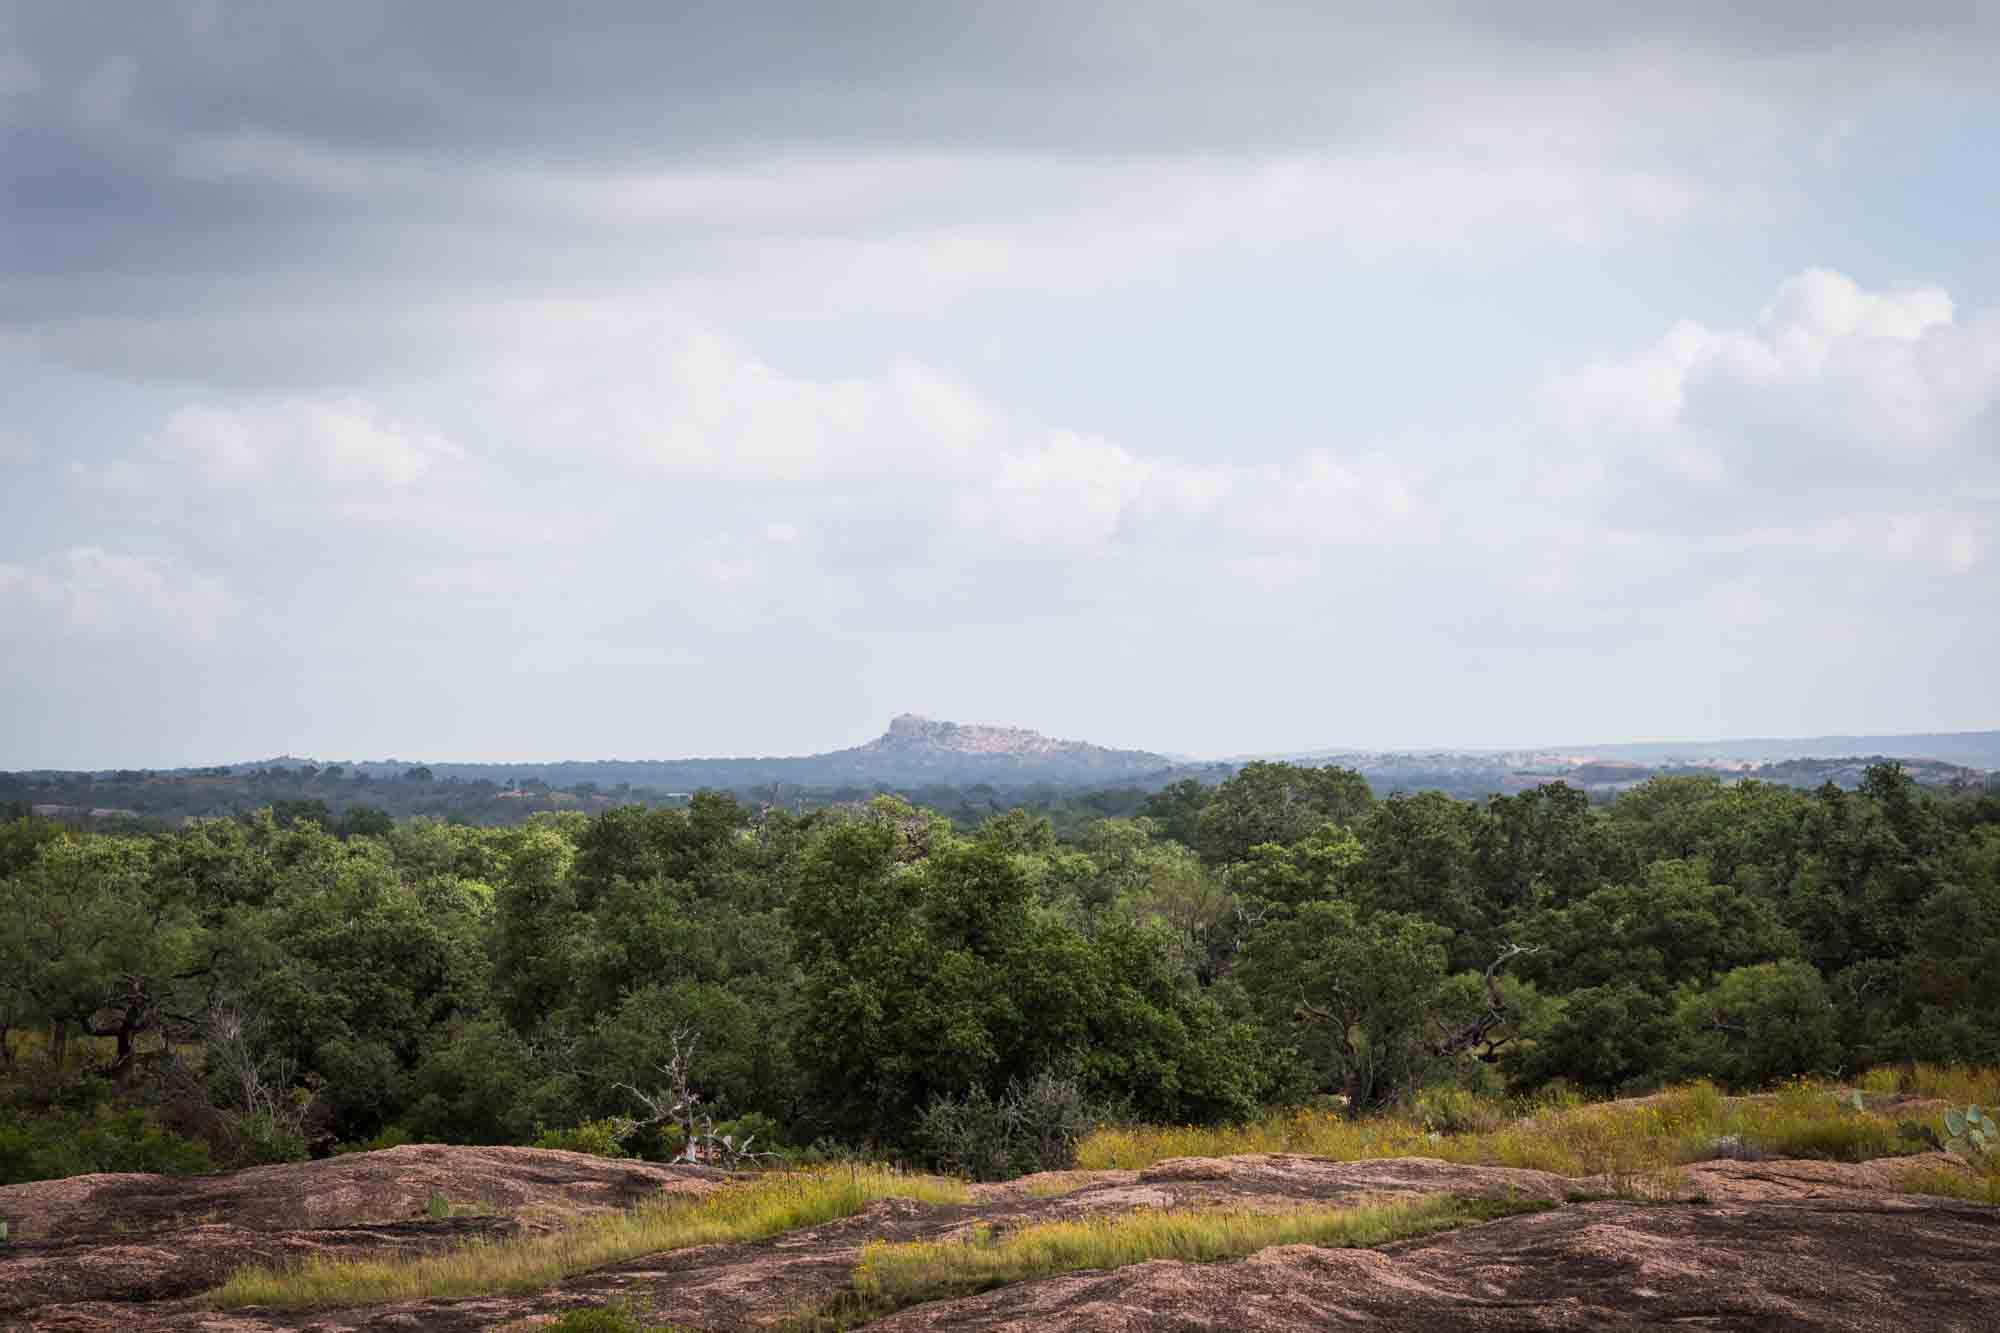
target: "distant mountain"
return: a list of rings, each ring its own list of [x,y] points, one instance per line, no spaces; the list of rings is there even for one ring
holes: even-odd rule
[[[544,763],[476,764],[431,761],[424,765],[437,778],[499,781],[538,779],[563,788],[587,781],[609,789],[623,783],[667,792],[703,789],[744,790],[777,783],[814,788],[991,784],[997,786],[1087,786],[1131,782],[1172,769],[1174,761],[1154,752],[1114,749],[1074,740],[1054,739],[1024,728],[958,723],[905,714],[893,718],[884,734],[859,746],[816,755],[664,760],[591,760]],[[396,777],[412,765],[393,760],[348,762],[347,769]],[[306,761],[287,757],[274,764],[293,768]]]
[[[341,761],[346,773],[393,778],[420,767],[439,780],[484,781],[503,787],[536,780],[561,789],[592,782],[606,794],[624,788],[686,794],[705,788],[743,792],[780,785],[824,790],[989,785],[1000,788],[1140,786],[1152,791],[1182,777],[1214,784],[1251,758],[1338,765],[1358,770],[1379,794],[1436,789],[1469,800],[1560,780],[1594,791],[1617,791],[1660,773],[1707,772],[1732,780],[1747,778],[1810,787],[1829,781],[1854,787],[1874,759],[1895,758],[1918,782],[1944,786],[1987,785],[2000,767],[2000,731],[1561,746],[1513,750],[1296,750],[1199,764],[1158,752],[1110,748],[1009,726],[965,724],[905,714],[893,718],[883,734],[860,745],[816,755],[648,760],[578,760],[543,763],[478,764],[389,760]],[[289,756],[254,763],[175,772],[198,778],[257,768],[298,769],[315,761]]]
[[[802,760],[823,768],[872,775],[894,775],[881,780],[912,782],[924,781],[1009,780],[1092,783],[1155,772],[1173,765],[1169,757],[1153,752],[1108,748],[1080,741],[1051,738],[1025,728],[932,720],[911,713],[893,717],[885,734],[861,746]]]

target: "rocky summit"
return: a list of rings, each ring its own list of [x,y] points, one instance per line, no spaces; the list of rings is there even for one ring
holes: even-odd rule
[[[864,745],[824,756],[830,760],[851,756],[859,763],[892,769],[915,764],[918,768],[946,770],[967,765],[993,765],[1003,770],[1030,773],[1039,771],[1067,778],[1147,773],[1165,768],[1173,761],[1154,752],[1109,748],[1081,741],[1052,738],[1027,728],[942,721],[907,713],[894,717],[883,735]]]

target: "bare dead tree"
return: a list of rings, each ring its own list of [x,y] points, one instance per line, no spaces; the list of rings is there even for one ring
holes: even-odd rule
[[[267,1116],[290,1131],[302,1134],[309,1118],[315,1094],[295,1088],[296,1064],[290,1057],[274,1055],[264,1048],[254,1025],[235,1007],[222,1007],[212,1011],[207,1024],[207,1050],[209,1060],[225,1070],[235,1086],[239,1105],[246,1114]]]
[[[293,1140],[307,1145],[318,1108],[318,1088],[298,1085],[296,1062],[269,1050],[260,1020],[224,999],[211,1006],[200,1023],[204,1066],[213,1080],[207,1088],[175,1058],[169,1071],[172,1084],[197,1104],[204,1105],[231,1138],[238,1141]]]
[[[691,1026],[681,1026],[668,1034],[669,1058],[655,1067],[666,1079],[666,1087],[647,1092],[631,1084],[617,1083],[613,1087],[627,1091],[650,1113],[645,1119],[615,1117],[617,1135],[621,1140],[642,1127],[669,1122],[681,1133],[682,1146],[674,1162],[719,1164],[728,1167],[748,1165],[775,1155],[751,1150],[755,1135],[747,1135],[738,1143],[732,1135],[715,1133],[714,1116],[703,1108],[705,1100],[693,1085],[693,1064],[699,1042],[699,1033]]]
[[[1514,958],[1539,952],[1541,946],[1527,947],[1508,943],[1485,970],[1483,979],[1488,1001],[1487,1009],[1468,1022],[1454,1028],[1437,1019],[1439,1039],[1432,1049],[1441,1057],[1454,1057],[1469,1053],[1482,1062],[1490,1062],[1497,1058],[1498,1051],[1515,1038],[1512,1033],[1496,1039],[1492,1034],[1515,1016],[1501,994],[1498,979],[1500,970]]]

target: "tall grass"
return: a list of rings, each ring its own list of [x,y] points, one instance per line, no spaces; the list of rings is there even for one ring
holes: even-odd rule
[[[2000,1205],[2000,1166],[1986,1164],[1983,1169],[1976,1169],[1968,1174],[1937,1167],[1913,1168],[1898,1181],[1899,1188],[1908,1193],[1941,1196],[1989,1205]]]
[[[982,1227],[964,1239],[937,1242],[871,1243],[865,1248],[848,1291],[820,1313],[820,1323],[846,1325],[926,1301],[971,1295],[1006,1284],[1074,1271],[1115,1268],[1161,1258],[1200,1263],[1236,1259],[1275,1244],[1306,1244],[1327,1247],[1365,1247],[1428,1234],[1469,1223],[1553,1206],[1538,1202],[1435,1196],[1418,1200],[1348,1208],[1313,1208],[1283,1213],[1247,1211],[1139,1211],[1123,1215],[1041,1223],[997,1236]]]
[[[1292,1152],[1344,1161],[1420,1155],[1459,1163],[1529,1168],[1570,1176],[1643,1173],[1738,1152],[1857,1161],[1909,1151],[1889,1118],[1841,1106],[1831,1089],[1796,1080],[1771,1096],[1731,1100],[1703,1081],[1640,1100],[1593,1104],[1562,1100],[1512,1116],[1497,1105],[1453,1107],[1454,1119],[1497,1127],[1446,1133],[1405,1112],[1356,1121],[1305,1109],[1233,1127],[1105,1127],[1079,1144],[1078,1164],[1089,1168],[1141,1168],[1169,1157]]]
[[[2000,1068],[1945,1066],[1919,1062],[1895,1066],[1882,1066],[1867,1071],[1856,1080],[1856,1086],[1869,1093],[1943,1099],[1960,1105],[1975,1104],[1990,1106],[2000,1103]]]
[[[934,1177],[906,1175],[873,1165],[774,1175],[700,1197],[666,1196],[619,1214],[582,1220],[556,1233],[472,1242],[440,1253],[418,1257],[309,1258],[292,1266],[246,1268],[208,1295],[210,1306],[332,1307],[414,1299],[443,1298],[539,1291],[571,1275],[644,1255],[705,1244],[752,1241],[849,1216],[882,1197],[907,1197],[935,1203],[959,1203],[968,1198],[963,1184]]]

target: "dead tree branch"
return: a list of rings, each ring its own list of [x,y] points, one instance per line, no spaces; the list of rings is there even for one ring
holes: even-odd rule
[[[1509,943],[1485,969],[1483,979],[1489,1006],[1469,1022],[1454,1029],[1437,1019],[1440,1038],[1432,1049],[1440,1057],[1455,1057],[1471,1051],[1481,1061],[1491,1061],[1512,1036],[1493,1039],[1491,1034],[1514,1017],[1511,1007],[1505,1001],[1499,987],[1499,973],[1506,963],[1517,957],[1540,952],[1540,946],[1526,947]]]

